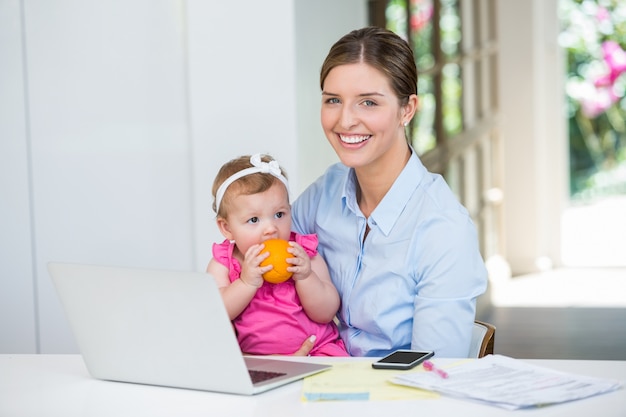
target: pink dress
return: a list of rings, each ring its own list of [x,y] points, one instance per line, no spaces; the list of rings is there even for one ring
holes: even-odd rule
[[[282,283],[276,284],[264,282],[246,308],[233,322],[238,334],[238,341],[243,352],[257,355],[280,354],[289,355],[299,349],[308,336],[316,335],[315,346],[309,354],[315,356],[349,356],[334,322],[324,324],[313,321],[307,316],[298,297],[294,280],[290,279]],[[220,244],[213,244],[213,255],[214,259],[229,268],[230,283],[239,278],[241,270],[240,262],[233,257],[234,243],[226,240]],[[318,239],[316,235],[300,235],[292,232],[290,239],[300,244],[311,258],[317,254]]]

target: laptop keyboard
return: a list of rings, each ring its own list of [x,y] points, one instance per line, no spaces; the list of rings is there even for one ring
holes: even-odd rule
[[[287,375],[285,373],[277,372],[266,371],[252,370],[248,370],[253,383],[254,384],[285,375]]]

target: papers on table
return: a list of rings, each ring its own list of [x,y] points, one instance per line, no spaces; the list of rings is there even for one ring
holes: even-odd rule
[[[444,379],[432,372],[425,372],[406,374],[395,374],[390,381],[394,383],[434,391],[458,398],[474,400],[508,409],[516,409],[540,406],[576,400],[612,391],[621,387],[622,383],[617,381],[574,375],[528,364],[522,361],[499,355],[489,355],[480,359],[467,361],[454,367],[446,368],[449,377]]]

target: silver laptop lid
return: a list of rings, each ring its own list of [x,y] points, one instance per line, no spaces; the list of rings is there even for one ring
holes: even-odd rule
[[[244,394],[256,393],[214,279],[207,273],[154,270],[59,263],[49,263],[48,268],[89,372],[95,378],[109,380]],[[282,384],[301,377],[287,375],[277,382]],[[307,368],[306,375],[329,367]],[[273,388],[274,384],[265,382],[265,389]]]

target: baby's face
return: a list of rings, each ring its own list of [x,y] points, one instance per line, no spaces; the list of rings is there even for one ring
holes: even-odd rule
[[[245,254],[249,247],[271,238],[277,238],[288,240],[291,232],[291,210],[287,188],[278,180],[266,192],[248,195],[240,195],[233,198],[230,205],[231,209],[226,220],[228,229],[231,235],[226,237],[234,241],[241,253]]]

